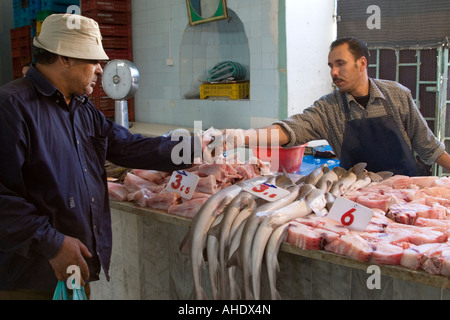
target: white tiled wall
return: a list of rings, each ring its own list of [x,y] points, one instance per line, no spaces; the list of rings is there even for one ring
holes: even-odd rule
[[[233,27],[214,32],[228,21],[220,21],[192,27],[188,25],[188,18],[185,0],[132,0],[133,32],[133,59],[140,72],[140,86],[135,98],[135,113],[136,121],[193,127],[194,121],[202,120],[204,128],[212,126],[219,128],[232,127],[258,127],[270,124],[279,116],[280,76],[286,76],[278,69],[278,0],[228,0],[227,5],[231,19],[230,23]],[[222,60],[234,60],[243,64],[248,71],[250,82],[250,100],[229,101],[186,99],[185,94],[198,86],[200,80],[205,80],[207,70],[217,63],[218,57]],[[166,59],[173,59],[173,66],[166,65]]]

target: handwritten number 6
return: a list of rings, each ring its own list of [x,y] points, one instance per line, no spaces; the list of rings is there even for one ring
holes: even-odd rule
[[[341,222],[344,226],[348,226],[352,224],[354,220],[354,217],[352,213],[357,210],[354,208],[352,208],[341,216]]]

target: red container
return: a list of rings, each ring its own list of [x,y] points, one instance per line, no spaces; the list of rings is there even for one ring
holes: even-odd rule
[[[119,12],[105,11],[94,9],[96,10],[83,10],[82,15],[93,19],[100,25],[105,24],[126,25],[131,23],[131,12],[129,11]]]
[[[99,9],[105,11],[117,11],[122,12],[131,10],[130,1],[116,0],[81,0],[81,6],[82,10],[88,10]]]
[[[254,156],[263,161],[267,161],[271,163],[271,171],[275,170],[274,166],[278,165],[277,166],[277,172],[283,172],[283,167],[289,173],[293,173],[299,171],[302,163],[305,148],[307,144],[303,144],[305,145],[296,146],[288,149],[280,147],[273,147],[269,148],[265,147],[252,147],[252,151]]]

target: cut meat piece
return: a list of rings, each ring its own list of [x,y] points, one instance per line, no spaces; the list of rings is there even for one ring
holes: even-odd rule
[[[149,198],[155,195],[154,193],[147,189],[144,188],[139,190],[128,194],[127,199],[129,201],[133,202],[142,207],[146,207],[147,206],[146,203]]]
[[[229,164],[225,163],[221,164],[217,163],[209,164],[201,164],[198,168],[198,175],[202,177],[213,176],[218,182],[225,183],[232,179],[240,179],[243,177],[238,174],[235,168],[234,168]]]
[[[335,240],[339,238],[338,234],[331,231],[312,227],[294,220],[290,222],[288,230],[287,242],[294,246],[299,247],[306,250],[319,250],[323,248],[326,244]]]
[[[341,235],[349,234],[350,230],[338,222],[327,218],[325,217],[317,217],[313,219],[316,220],[316,225],[315,223],[314,227],[323,229],[331,231]]]
[[[401,247],[381,241],[373,244],[375,248],[374,252],[373,252],[368,262],[379,265],[399,265],[404,251]]]
[[[450,258],[450,246],[449,242],[444,244],[441,244],[437,247],[427,252],[422,260],[422,264],[421,266],[423,270],[431,274],[441,274],[442,264]]]
[[[384,231],[384,226],[374,223],[370,222],[369,223],[364,231],[369,232],[376,233],[380,233]]]
[[[386,212],[390,206],[394,203],[397,203],[396,199],[393,195],[389,194],[367,193],[356,197],[353,201],[369,208],[376,209],[380,209]]]
[[[189,218],[193,218],[196,214],[205,201],[209,198],[205,197],[202,197],[204,198],[196,197],[198,198],[193,198],[190,200],[184,201],[180,204],[174,204],[170,206],[167,210],[169,214],[172,214]]]
[[[287,242],[292,245],[306,250],[321,250],[321,242],[322,238],[321,234],[316,232],[316,229],[312,227],[298,222],[292,221],[289,225],[288,231]]]
[[[378,183],[381,185],[387,185],[394,188],[395,189],[405,189],[411,186],[410,176],[400,175],[395,175]]]
[[[387,217],[386,218],[385,212],[379,209],[373,209],[373,215],[370,221],[372,223],[377,224],[381,226],[385,227],[390,223],[394,222],[393,220]]]
[[[387,213],[387,217],[388,217],[397,222],[404,224],[410,224],[410,225],[414,224],[414,223],[417,218],[417,208],[418,204],[414,204],[414,207],[411,207],[411,205],[394,205],[390,206]],[[428,206],[427,209],[428,211]]]
[[[325,245],[325,250],[338,254],[347,256],[363,262],[368,262],[373,252],[373,246],[368,242],[358,235],[353,233],[348,233],[333,241]]]
[[[445,207],[437,204],[430,206],[422,204],[416,203],[407,203],[405,204],[395,204],[390,207],[387,216],[397,222],[404,224],[410,225],[414,225],[417,218],[420,217],[435,219],[446,219],[447,211]]]
[[[136,175],[128,172],[124,180],[124,186],[130,193],[133,192],[139,191],[139,190],[144,188],[149,190],[153,192],[153,193],[157,193],[161,192],[164,188],[164,186],[160,185],[158,185],[155,183],[147,180]]]
[[[208,198],[212,195],[210,194],[204,193],[202,192],[194,191],[190,200],[197,198]],[[181,201],[184,202],[189,201],[189,200],[185,198],[181,198]]]
[[[430,227],[434,229],[442,232],[446,232],[446,230],[450,228],[450,220],[445,220],[433,219],[421,217],[417,218],[414,225],[418,226],[419,227]]]
[[[450,178],[448,177],[441,177],[437,179],[436,179],[432,185],[432,186],[443,187],[448,188],[446,189],[450,190]]]
[[[450,250],[446,249],[446,250],[442,252],[441,257],[441,265],[440,274],[446,276],[450,276]]]
[[[392,223],[386,227],[386,232],[389,234],[402,233],[408,236],[410,243],[417,245],[428,243],[442,243],[447,241],[448,237],[445,233],[438,231],[431,227],[419,227],[411,225],[404,225],[396,223]]]
[[[216,193],[216,192],[220,190],[219,186],[216,179],[214,175],[204,177],[200,177],[196,188],[196,191],[206,193],[211,195]]]
[[[431,196],[429,195],[424,198],[424,203],[429,206],[433,206],[431,207],[438,205],[446,207],[449,207],[450,205],[450,199],[445,198],[441,197]]]
[[[425,188],[424,187],[423,192],[430,196],[443,198],[450,199],[450,189],[446,187],[442,187],[434,186],[436,187]]]
[[[174,192],[160,192],[162,193],[154,194],[146,200],[145,205],[148,207],[155,209],[167,211],[168,210],[170,206],[180,203],[181,199],[180,195],[178,193]]]
[[[437,178],[439,177],[435,176],[415,176],[409,178],[410,183],[415,185],[421,188],[427,188],[433,186]]]
[[[171,175],[167,172],[159,171],[155,170],[135,169],[133,169],[133,174],[156,184],[161,185],[164,183],[166,177],[170,176]]]
[[[107,181],[108,189],[108,193],[110,197],[112,200],[121,201],[127,201],[127,196],[129,192],[127,190],[122,184]]]
[[[297,218],[293,220],[310,226],[316,228],[320,228],[326,230],[331,231],[340,235],[342,235],[346,234],[350,232],[350,230],[338,222],[327,218],[325,217],[319,217],[314,214],[313,214],[303,218]]]
[[[428,244],[424,244],[416,246],[413,246],[409,248],[404,250],[400,264],[405,267],[411,269],[416,270],[420,268],[424,257],[427,253],[432,251],[441,245],[437,243],[430,243]]]
[[[242,177],[240,178],[246,180],[248,179],[251,179],[257,176],[254,166],[248,163],[235,167],[236,170],[238,175]]]

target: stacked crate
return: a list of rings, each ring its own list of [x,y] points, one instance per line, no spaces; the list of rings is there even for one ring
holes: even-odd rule
[[[10,30],[11,48],[11,52],[13,67],[13,79],[19,78],[23,76],[22,69],[24,65],[30,63],[32,58],[31,39],[31,29],[29,25],[16,28]]]
[[[70,5],[75,5],[79,6],[79,0],[13,0],[13,8],[14,28],[10,30],[11,50],[13,69],[13,80],[22,77],[22,68],[24,64],[32,62],[32,40],[38,33],[38,28],[47,15],[54,13],[65,13]]]
[[[82,15],[94,19],[99,25],[102,36],[102,44],[110,60],[119,59],[132,60],[131,25],[131,0],[81,0],[80,2]],[[90,98],[99,110],[101,110],[109,119],[114,120],[115,106],[115,101],[107,96],[102,87],[101,82],[98,82]],[[132,97],[128,102],[129,121],[134,121],[134,100]],[[106,61],[102,66],[103,68],[106,64]]]

